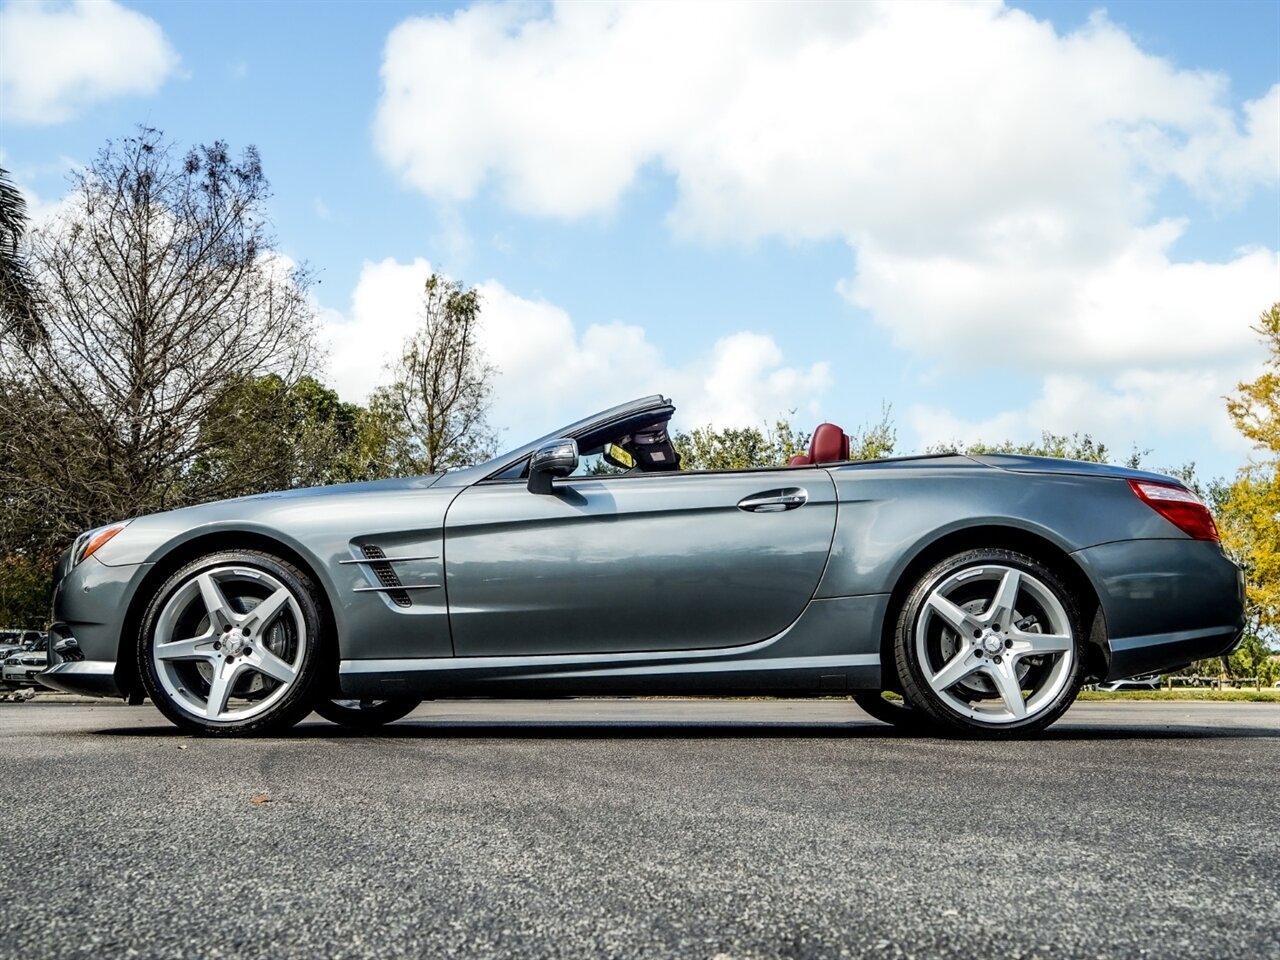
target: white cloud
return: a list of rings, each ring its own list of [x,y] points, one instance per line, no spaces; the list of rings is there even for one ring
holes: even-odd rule
[[[1087,433],[1109,446],[1114,457],[1121,459],[1127,456],[1136,440],[1138,447],[1156,445],[1192,427],[1210,440],[1214,451],[1200,447],[1199,457],[1215,451],[1243,460],[1250,444],[1239,435],[1228,418],[1223,399],[1250,370],[1240,367],[1233,374],[1207,370],[1157,371],[1130,369],[1109,377],[1054,375],[1045,378],[1040,394],[1025,408],[1002,410],[981,419],[965,419],[941,407],[918,403],[907,410],[907,425],[915,432],[915,448],[922,450],[936,444],[1038,440],[1042,432],[1061,434]],[[1156,467],[1170,467],[1178,464],[1163,461]]]
[[[657,161],[676,175],[680,194],[673,222],[689,233],[720,238],[745,236],[851,237],[864,233],[922,251],[969,237],[974,227],[1036,217],[1065,232],[1064,243],[1095,243],[1070,228],[1081,219],[1122,230],[1162,176],[1177,176],[1199,190],[1279,177],[1280,144],[1274,136],[1280,87],[1246,109],[1244,129],[1234,115],[1224,75],[1183,70],[1142,51],[1101,13],[1079,32],[1062,38],[1026,13],[985,2],[940,4],[562,4],[473,6],[448,17],[413,17],[392,30],[386,45],[375,137],[384,158],[412,184],[439,199],[466,200],[491,177],[512,205],[529,212],[570,217],[609,209],[645,163]]]
[[[330,371],[334,385],[344,399],[363,402],[371,391],[386,380],[385,367],[397,354],[404,341],[415,329],[423,294],[423,284],[431,272],[431,265],[421,257],[406,265],[392,259],[364,263],[347,315],[332,309],[320,311],[321,333],[328,349]]]
[[[1173,252],[1185,222],[1155,217],[1155,200],[1173,182],[1218,210],[1280,185],[1280,83],[1253,102],[1235,102],[1224,74],[1180,68],[1146,52],[1101,12],[1068,36],[1030,15],[994,2],[814,4],[622,3],[475,6],[444,17],[408,18],[387,37],[374,139],[384,160],[409,183],[442,203],[463,202],[489,187],[521,213],[566,218],[609,212],[646,164],[670,172],[678,193],[667,222],[683,238],[734,243],[767,236],[847,242],[856,266],[839,288],[903,347],[942,370],[950,364],[1041,375],[1044,396],[1030,408],[1007,414],[1023,425],[1079,429],[1088,410],[1098,411],[1098,423],[1151,422],[1170,406],[1164,391],[1138,381],[1188,390],[1214,411],[1185,409],[1204,430],[1218,430],[1222,392],[1258,348],[1248,325],[1280,294],[1280,260],[1273,249],[1242,250],[1223,262],[1181,262]],[[1077,403],[1054,402],[1074,383]]]
[[[493,279],[478,285],[482,300],[482,345],[499,370],[491,419],[514,445],[609,405],[652,393],[664,393],[677,401],[679,422],[687,427],[711,422],[719,426],[757,424],[795,408],[806,417],[819,415],[818,400],[831,384],[830,368],[823,362],[804,368],[785,365],[783,354],[771,337],[743,331],[719,340],[707,355],[672,363],[649,341],[643,327],[620,323],[592,324],[580,329],[565,310],[546,301],[521,298]],[[389,259],[364,265],[348,316],[332,310],[321,312],[322,334],[328,345],[331,378],[342,397],[361,400],[386,379],[385,366],[418,323],[423,284],[432,266],[420,258],[408,264]]]
[[[479,285],[483,299],[484,335],[487,352],[501,371],[497,386],[496,421],[515,427],[547,430],[610,404],[657,392],[672,397],[678,406],[678,422],[686,427],[711,423],[719,426],[759,424],[795,408],[810,416],[818,412],[817,400],[831,384],[830,367],[822,362],[805,369],[785,365],[783,353],[771,336],[743,331],[719,339],[708,354],[672,363],[649,341],[643,327],[620,323],[592,324],[579,331],[566,311],[554,305],[517,296],[493,280]]]
[[[7,120],[43,124],[61,123],[94,103],[122,95],[144,95],[154,93],[177,67],[178,58],[156,21],[110,0],[78,0],[72,3],[34,2],[10,2],[0,9],[0,99]]]
[[[1254,357],[1258,352],[1256,336],[1250,328],[1262,307],[1280,297],[1280,253],[1263,249],[1248,250],[1226,263],[1172,261],[1167,250],[1182,232],[1183,224],[1165,220],[1153,227],[1131,231],[1126,245],[1101,262],[1060,261],[1030,244],[992,245],[925,257],[896,254],[870,242],[860,247],[854,279],[840,287],[850,299],[890,325],[896,344],[948,364],[983,364],[985,368],[1016,366],[1024,372],[1047,371],[1113,370],[1139,364],[1149,367],[1218,366]]]
[[[455,208],[446,206],[436,212],[436,221],[438,228],[431,236],[430,241],[433,249],[440,251],[444,261],[441,266],[445,270],[455,272],[464,271],[470,262],[473,248],[473,241],[462,217]]]

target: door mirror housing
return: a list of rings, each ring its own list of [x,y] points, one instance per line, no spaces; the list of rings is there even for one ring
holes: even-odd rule
[[[528,491],[537,494],[549,494],[553,492],[552,484],[553,478],[570,476],[579,466],[579,454],[576,440],[568,437],[550,441],[537,448],[531,456],[528,480]]]

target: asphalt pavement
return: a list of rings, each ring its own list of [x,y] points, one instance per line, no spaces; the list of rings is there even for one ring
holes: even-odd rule
[[[432,703],[376,735],[353,735],[314,717],[285,739],[198,740],[177,732],[151,706],[37,701],[0,707],[0,957],[689,957],[716,960],[780,957],[1280,958],[1280,704],[1079,703],[1041,739],[985,744],[902,736],[843,701],[602,700]]]

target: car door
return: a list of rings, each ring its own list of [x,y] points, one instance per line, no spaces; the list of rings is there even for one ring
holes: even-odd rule
[[[523,481],[489,481],[466,489],[451,505],[446,520],[445,567],[450,621],[455,653],[460,656],[535,655],[718,648],[753,643],[780,632],[800,615],[819,582],[831,546],[836,514],[835,486],[825,470],[783,468],[747,471],[634,474],[556,480],[551,495],[532,494]]]

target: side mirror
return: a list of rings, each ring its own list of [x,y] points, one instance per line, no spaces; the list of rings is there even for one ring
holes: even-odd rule
[[[570,475],[577,469],[579,462],[579,454],[576,440],[568,437],[551,441],[536,449],[531,456],[528,480],[528,491],[537,494],[552,494],[552,479]]]

